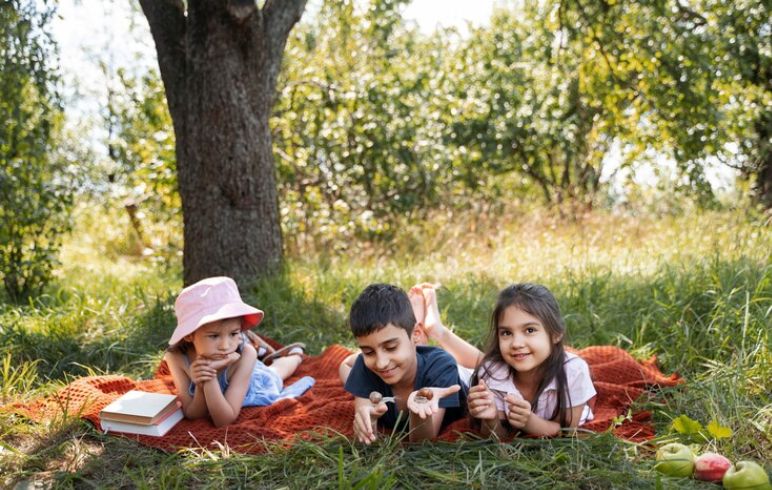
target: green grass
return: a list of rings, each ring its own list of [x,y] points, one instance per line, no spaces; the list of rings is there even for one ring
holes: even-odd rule
[[[501,217],[494,223],[468,217],[438,216],[428,223],[405,226],[397,242],[386,246],[369,243],[354,244],[334,255],[317,253],[289,259],[283,275],[261,281],[245,296],[267,312],[261,330],[282,342],[304,340],[315,353],[332,343],[353,344],[345,325],[347,309],[360,290],[371,281],[391,282],[407,287],[421,279],[441,282],[440,305],[447,322],[464,337],[480,345],[486,335],[488,319],[497,291],[513,280],[545,283],[558,297],[568,324],[570,343],[577,347],[595,344],[617,344],[641,359],[656,353],[664,372],[680,372],[688,384],[641,399],[634,408],[652,410],[660,441],[685,438],[669,431],[671,420],[683,414],[706,424],[713,419],[733,430],[731,439],[692,439],[702,449],[718,450],[733,460],[754,459],[768,465],[772,455],[772,358],[769,350],[772,312],[772,229],[764,216],[726,210],[656,218],[595,214],[567,223],[542,212]],[[403,445],[395,436],[366,449],[333,435],[254,457],[237,454],[226,447],[211,452],[195,448],[168,455],[119,438],[103,436],[88,424],[70,416],[38,425],[7,413],[0,417],[0,486],[37,481],[64,487],[219,488],[224,486],[366,488],[440,487],[607,488],[712,488],[694,481],[660,479],[653,471],[651,445],[635,445],[604,434],[552,440],[519,440],[509,445],[472,439],[452,444]],[[116,373],[145,378],[152,376],[174,323],[173,297],[180,287],[179,260],[173,254],[160,259],[124,256],[126,224],[91,213],[64,249],[56,284],[42,297],[26,305],[0,304],[0,394],[4,402],[26,400],[55,390],[78,375]]]

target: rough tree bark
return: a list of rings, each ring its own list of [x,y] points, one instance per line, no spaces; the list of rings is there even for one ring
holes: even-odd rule
[[[274,163],[268,123],[275,95],[275,87],[288,34],[303,12],[307,0],[267,0],[261,9],[254,0],[187,0],[187,10],[183,0],[139,0],[155,42],[159,65],[176,137],[177,168],[184,223],[184,281],[186,285],[211,275],[229,275],[241,284],[276,270],[281,264],[282,248]]]

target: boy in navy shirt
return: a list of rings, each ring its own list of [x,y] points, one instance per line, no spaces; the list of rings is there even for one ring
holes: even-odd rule
[[[374,284],[367,287],[352,305],[349,319],[350,327],[362,352],[357,358],[345,384],[345,389],[355,396],[354,434],[359,441],[369,444],[376,439],[375,422],[386,428],[395,428],[399,412],[409,428],[409,441],[414,442],[434,438],[444,426],[465,415],[466,397],[458,372],[456,362],[450,354],[437,347],[414,346],[411,337],[416,321],[408,296],[399,287],[383,284]],[[384,397],[394,397],[394,401],[375,403],[370,401],[369,396],[374,390]],[[422,402],[418,392],[427,387],[432,391],[431,399]]]

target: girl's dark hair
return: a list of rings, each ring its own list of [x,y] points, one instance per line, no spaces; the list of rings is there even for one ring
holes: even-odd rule
[[[167,352],[179,352],[186,353],[190,347],[192,347],[192,343],[184,339],[173,345],[168,346],[166,349]]]
[[[471,386],[477,385],[480,378],[491,378],[492,374],[484,365],[506,364],[500,351],[498,337],[498,324],[507,308],[515,307],[537,318],[542,324],[553,341],[551,353],[539,368],[542,376],[535,395],[532,410],[536,411],[539,396],[554,378],[557,386],[557,405],[549,420],[557,418],[562,428],[568,426],[571,402],[564,368],[565,356],[564,345],[566,330],[557,300],[547,288],[541,285],[529,283],[511,284],[500,292],[490,322],[490,328],[483,357],[471,380]],[[509,376],[513,381],[517,371],[509,365]]]

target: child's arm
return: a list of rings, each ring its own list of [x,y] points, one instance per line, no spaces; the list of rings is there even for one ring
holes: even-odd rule
[[[177,393],[182,405],[184,416],[189,419],[201,418],[207,416],[208,412],[204,395],[203,390],[196,389],[192,398],[189,394],[189,386],[192,380],[186,369],[186,363],[183,354],[176,352],[167,352],[164,357],[171,372]],[[201,368],[198,372],[198,382],[204,382],[208,379],[216,377],[216,372],[212,369]]]
[[[357,357],[360,353],[352,353],[343,360],[340,365],[338,370],[339,376],[343,385],[345,385],[349,375],[353,367]]]
[[[540,436],[553,436],[559,434],[561,430],[561,426],[558,420],[547,420],[533,413],[529,402],[521,399],[517,400],[512,395],[508,395],[506,399],[509,406],[508,420],[512,427],[523,430],[529,434]],[[568,428],[577,428],[585,404],[570,408],[568,413],[569,423]]]
[[[423,292],[426,303],[426,307],[425,328],[430,339],[434,340],[445,350],[453,356],[458,364],[469,369],[474,369],[482,358],[483,355],[481,351],[460,337],[443,325],[440,317],[436,294],[436,290],[432,287],[424,287]]]
[[[205,394],[207,406],[214,425],[218,427],[232,423],[239,415],[245,395],[249,387],[250,380],[256,360],[256,352],[253,346],[245,343],[241,353],[241,357],[236,362],[234,371],[230,378],[227,390],[223,393],[216,379],[205,383],[202,390]]]
[[[455,385],[445,388],[425,388],[412,392],[409,396],[407,402],[407,406],[409,410],[409,424],[410,426],[409,437],[410,442],[418,442],[436,437],[439,433],[445,413],[445,408],[439,408],[438,402],[441,398],[456,393],[461,389],[460,385]],[[417,402],[416,398],[422,390],[429,390],[432,392],[431,399],[424,403]]]

